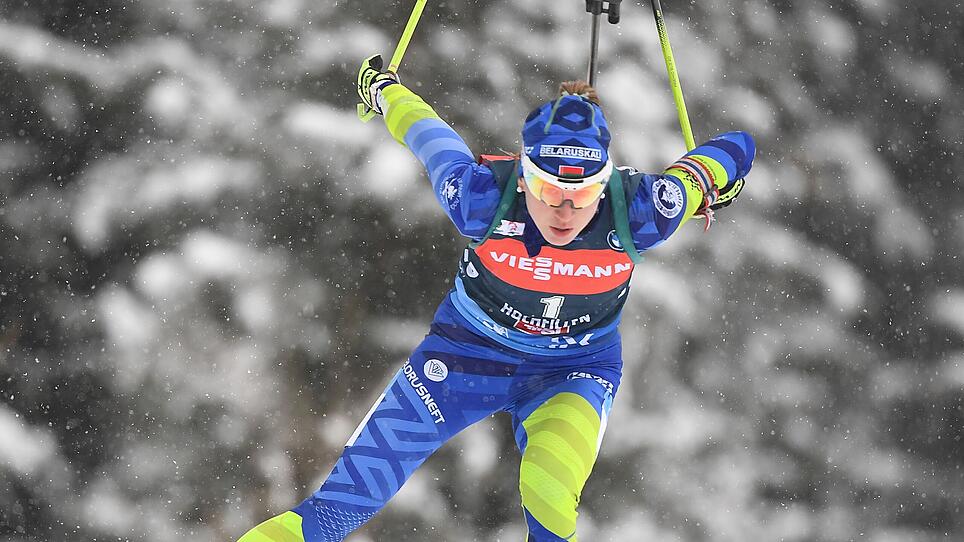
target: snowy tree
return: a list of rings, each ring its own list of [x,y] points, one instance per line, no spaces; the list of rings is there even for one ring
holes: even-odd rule
[[[379,120],[364,125],[355,118],[354,77],[362,57],[391,53],[410,6],[402,2],[213,1],[5,1],[0,9],[0,541],[232,539],[259,520],[292,506],[316,488],[387,379],[417,343],[452,279],[463,244],[437,207],[417,160],[390,138]],[[964,452],[964,313],[962,156],[964,67],[959,54],[964,12],[959,2],[924,0],[909,7],[881,0],[853,0],[832,4],[752,1],[664,3],[696,139],[739,127],[755,134],[760,153],[743,195],[707,234],[690,225],[639,266],[623,323],[625,374],[600,457],[582,499],[580,534],[585,540],[815,540],[930,541],[961,537]],[[404,82],[431,103],[477,153],[516,148],[525,113],[551,96],[558,82],[585,74],[589,18],[581,2],[454,2],[430,4],[400,73]],[[525,536],[516,487],[518,457],[506,419],[497,416],[465,432],[430,459],[391,505],[356,536],[358,540],[516,541]],[[659,171],[684,152],[649,5],[626,4],[620,25],[603,27],[597,86],[612,126],[616,159],[644,171]]]

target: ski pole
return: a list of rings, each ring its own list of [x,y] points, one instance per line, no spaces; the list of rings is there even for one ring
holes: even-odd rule
[[[590,43],[590,56],[587,80],[590,86],[595,86],[596,61],[598,48],[599,32],[599,18],[602,13],[608,13],[608,22],[612,24],[618,24],[620,18],[619,5],[622,0],[586,0],[586,11],[592,15]],[[609,5],[604,7],[604,3]]]
[[[684,100],[680,81],[669,40],[659,0],[653,0],[652,4],[661,46],[667,69],[670,83],[687,151],[695,149],[695,142]]]
[[[596,61],[598,46],[599,20],[600,14],[593,12],[592,17],[590,43],[590,56],[587,79],[589,86],[594,86],[595,84]]]
[[[416,0],[416,3],[394,52],[387,70],[396,74],[426,5],[427,0]],[[362,103],[358,103],[356,108],[358,117],[362,122],[368,122],[375,116],[375,112]]]

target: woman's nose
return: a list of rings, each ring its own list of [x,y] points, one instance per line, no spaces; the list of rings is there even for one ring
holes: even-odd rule
[[[564,200],[561,206],[553,208],[554,213],[557,218],[564,219],[568,219],[572,217],[575,212],[575,209],[572,204],[572,200]]]

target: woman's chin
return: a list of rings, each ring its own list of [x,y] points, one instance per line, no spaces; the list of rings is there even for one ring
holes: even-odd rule
[[[577,233],[574,228],[557,228],[550,225],[547,232],[543,232],[546,239],[551,245],[561,246],[569,244],[574,238]]]

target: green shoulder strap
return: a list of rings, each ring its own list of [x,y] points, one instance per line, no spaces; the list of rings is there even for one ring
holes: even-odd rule
[[[644,258],[636,249],[633,241],[629,223],[625,189],[623,185],[621,172],[617,169],[613,169],[607,189],[611,201],[613,220],[618,240],[633,263],[638,265],[642,262]]]
[[[480,240],[470,242],[469,247],[475,248],[485,242],[499,226],[518,195],[516,188],[518,175],[518,160],[504,160],[487,163],[492,170],[498,184],[501,184],[503,179],[505,179],[501,199],[493,219],[486,233]]]

